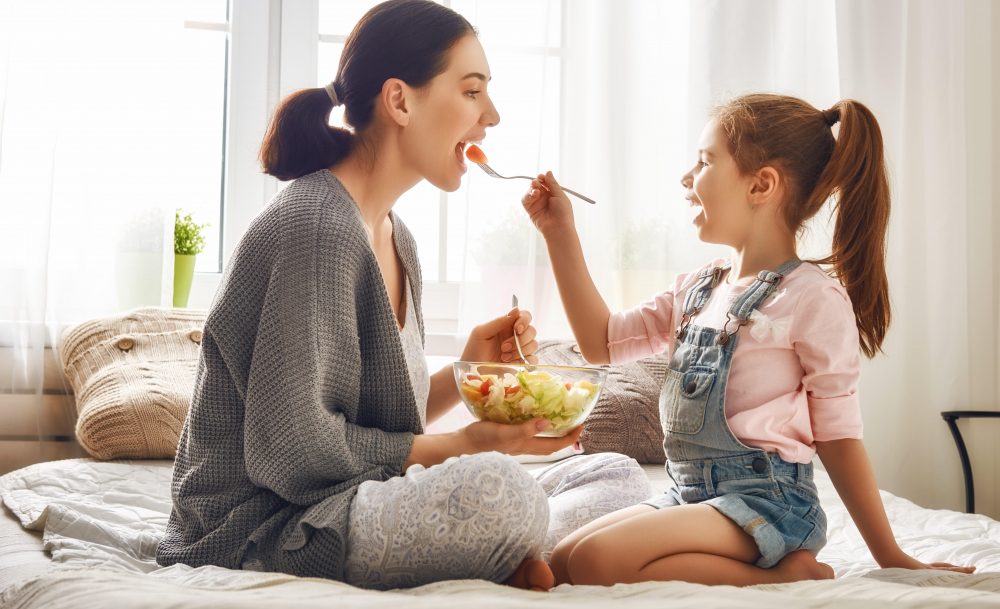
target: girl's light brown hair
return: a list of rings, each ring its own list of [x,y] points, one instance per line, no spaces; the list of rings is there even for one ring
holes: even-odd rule
[[[862,351],[870,358],[880,351],[891,317],[885,262],[886,234],[890,209],[890,196],[880,128],[872,112],[856,100],[842,100],[826,111],[820,111],[804,101],[793,97],[767,94],[753,94],[736,98],[716,109],[714,115],[729,142],[730,151],[742,173],[749,174],[765,166],[773,166],[786,180],[789,195],[784,203],[784,219],[794,232],[799,232],[806,221],[817,213],[828,199],[834,196],[836,217],[831,253],[828,257],[811,262],[829,265],[850,296],[857,322]],[[834,137],[832,127],[839,120],[839,135]]]

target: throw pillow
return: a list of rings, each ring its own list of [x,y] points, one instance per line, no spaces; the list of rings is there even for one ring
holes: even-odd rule
[[[141,308],[122,315],[88,321],[68,329],[60,341],[59,354],[63,369],[75,394],[78,414],[76,433],[79,442],[88,453],[99,459],[134,458],[172,458],[175,454],[181,430],[190,404],[206,312],[181,309]]]
[[[584,430],[580,441],[585,453],[616,452],[635,458],[640,463],[664,464],[663,434],[659,419],[659,394],[665,377],[668,360],[664,354],[623,365],[607,366],[608,376],[597,403],[584,424]],[[573,366],[589,366],[574,343],[562,341],[546,341],[541,344],[536,354],[540,363]]]

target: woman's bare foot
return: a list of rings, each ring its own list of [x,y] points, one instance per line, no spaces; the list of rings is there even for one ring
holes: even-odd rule
[[[803,580],[834,579],[834,570],[828,565],[817,561],[811,553],[805,550],[799,550],[786,555],[774,568],[774,572],[781,574],[781,581],[790,582]]]
[[[529,558],[523,561],[509,579],[504,582],[507,585],[523,589],[537,591],[547,591],[553,587],[555,583],[555,578],[548,564],[541,560]]]

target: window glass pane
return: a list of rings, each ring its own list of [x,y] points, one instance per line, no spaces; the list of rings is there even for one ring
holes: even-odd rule
[[[225,102],[227,47],[227,31],[186,27],[182,36],[182,44],[175,55],[180,69],[181,89],[174,93],[177,98],[174,102],[177,114],[185,117],[181,133],[186,143],[176,159],[183,172],[182,189],[184,195],[176,204],[186,213],[191,213],[197,223],[210,225],[205,229],[206,243],[204,251],[197,257],[196,272],[217,272],[221,270],[220,253],[223,225],[223,194]],[[192,16],[184,15],[187,23],[204,13],[208,16],[222,16],[218,24],[226,25],[225,0],[209,3],[190,3],[195,9]],[[205,6],[214,6],[216,10],[206,11]]]

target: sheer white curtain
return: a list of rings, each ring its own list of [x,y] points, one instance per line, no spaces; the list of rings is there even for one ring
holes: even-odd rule
[[[961,508],[962,494],[958,460],[939,410],[998,407],[998,262],[996,206],[991,196],[990,125],[994,105],[989,55],[996,63],[996,11],[987,0],[940,1],[788,0],[689,2],[574,0],[563,7],[559,166],[550,165],[564,183],[596,198],[599,205],[573,204],[591,271],[612,308],[634,305],[667,285],[676,273],[694,268],[725,250],[699,243],[691,229],[678,179],[694,160],[697,139],[711,104],[751,90],[793,94],[825,109],[844,96],[858,99],[873,108],[883,127],[894,195],[889,241],[889,279],[896,317],[882,355],[865,365],[861,390],[868,446],[884,487],[930,506]],[[505,290],[516,284],[522,304],[532,309],[544,338],[571,335],[543,256],[535,266],[516,260],[513,279],[501,277]],[[980,511],[998,513],[998,454],[988,428],[971,434]],[[828,250],[831,227],[823,215],[810,225],[802,255],[819,256]],[[517,208],[521,189],[501,205]],[[532,237],[527,247],[543,250],[541,242]],[[530,229],[520,219],[512,233]],[[482,289],[472,281],[465,291]],[[476,320],[466,313],[464,327]]]
[[[805,3],[792,1],[707,3],[691,2],[576,0],[563,4],[561,51],[562,77],[558,115],[561,127],[557,150],[549,151],[555,144],[536,135],[539,157],[518,159],[518,167],[553,169],[563,183],[598,200],[597,206],[575,201],[576,218],[592,273],[610,304],[616,308],[635,305],[667,285],[677,273],[691,269],[725,250],[699,242],[692,232],[679,178],[694,161],[697,139],[712,103],[743,91],[764,90],[794,93],[822,106],[837,100],[836,37],[833,0]],[[519,208],[519,197],[527,188],[526,182],[491,207],[509,210],[503,219],[522,250],[508,264],[512,269],[480,284],[478,274],[466,275],[462,326],[473,324],[481,310],[477,296],[492,283],[504,285],[495,292],[517,290],[522,304],[534,312],[542,334],[548,337],[570,336],[542,243]],[[469,190],[472,201],[494,186],[472,183]],[[469,248],[482,246],[470,232]],[[502,123],[492,138],[500,138],[505,130]],[[560,78],[557,72],[546,75],[550,79]],[[506,76],[494,66],[500,80]]]
[[[459,0],[450,3],[476,27],[489,60],[492,79],[489,86],[490,95],[501,115],[500,126],[489,129],[483,147],[493,168],[505,175],[535,175],[543,168],[557,168],[562,152],[558,135],[562,126],[560,100],[566,62],[565,39],[568,34],[565,20],[573,3],[556,0],[520,0],[500,3],[489,0]],[[544,248],[518,202],[530,183],[525,180],[495,180],[472,165],[461,190],[448,196],[448,278],[460,282],[458,313],[460,331],[509,311],[512,293],[519,296],[522,307],[560,309]]]
[[[837,13],[841,95],[865,100],[878,116],[884,132],[893,188],[893,203],[888,252],[889,277],[895,318],[885,346],[886,353],[865,366],[862,388],[868,447],[886,488],[931,506],[962,509],[962,483],[957,454],[938,412],[946,409],[1000,409],[998,342],[998,215],[996,178],[991,178],[991,163],[997,163],[996,114],[998,7],[987,0],[967,0],[963,2],[838,0]],[[963,426],[975,472],[977,511],[1000,517],[1000,454],[996,442],[997,427],[979,422]]]
[[[171,3],[125,0],[90,3],[43,0],[30,2],[0,1],[0,357],[0,394],[16,397],[4,403],[18,405],[22,423],[36,401],[41,418],[46,393],[61,389],[62,379],[51,350],[65,325],[143,305],[169,305],[171,272],[174,207],[189,207],[193,177],[199,173],[206,147],[198,132],[198,100],[185,68],[183,16]],[[11,413],[0,412],[0,435],[24,435],[23,426],[12,430]],[[222,134],[213,134],[214,152],[218,159]]]

